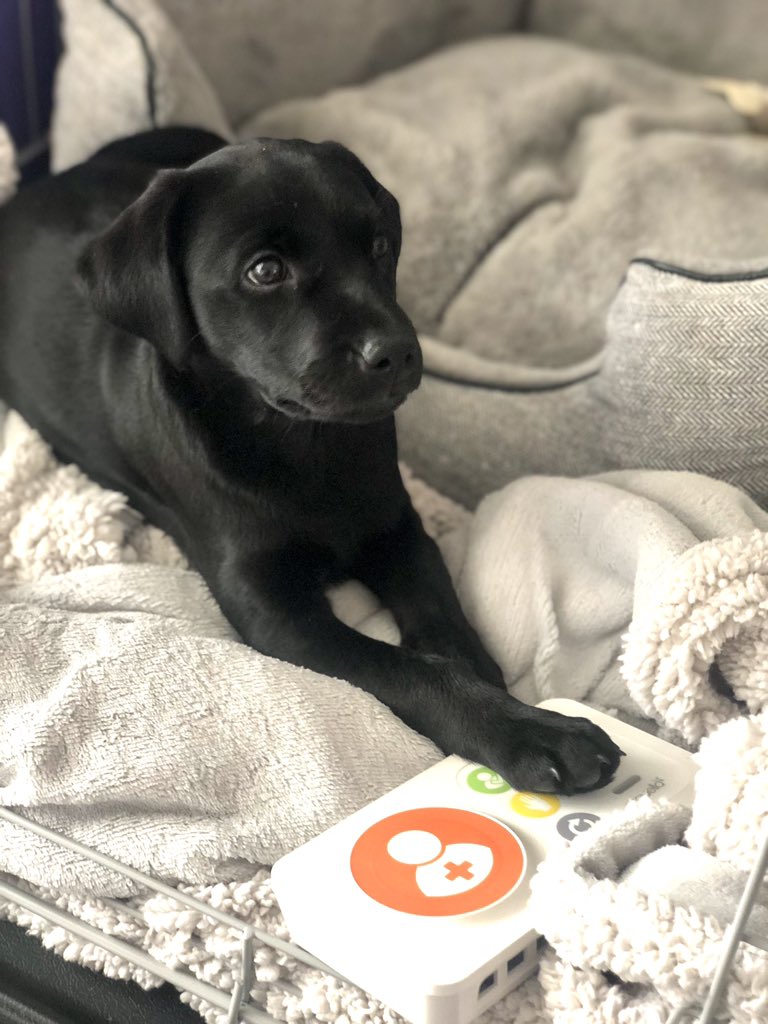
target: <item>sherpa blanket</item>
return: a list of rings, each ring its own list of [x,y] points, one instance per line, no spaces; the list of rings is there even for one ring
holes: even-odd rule
[[[126,509],[125,500],[90,483],[76,468],[59,466],[39,437],[13,412],[5,420],[0,469],[0,532],[4,586],[0,592],[3,757],[0,799],[136,865],[184,882],[185,889],[278,935],[286,935],[263,862],[438,759],[440,753],[369,696],[348,685],[271,662],[237,643],[196,576],[183,568],[171,542]],[[724,673],[738,682],[742,698],[758,706],[768,650],[763,632],[768,596],[768,516],[734,488],[687,474],[637,473],[574,481],[531,478],[489,498],[471,523],[460,510],[410,481],[415,501],[443,545],[467,610],[504,664],[511,689],[528,698],[571,694],[659,722],[691,744],[737,709],[709,689],[708,670],[717,652]],[[132,940],[167,963],[185,964],[202,977],[231,988],[240,938],[163,898],[127,893],[124,882],[4,825],[0,832],[0,867],[26,879],[25,886],[80,916]],[[382,1021],[398,1018],[362,993],[260,947],[253,998],[280,1019]],[[156,980],[7,904],[2,912],[25,924],[61,953],[112,974],[153,984]],[[492,1010],[488,1020],[547,1020],[538,983],[531,983]],[[342,614],[386,636],[384,616],[352,593]],[[667,699],[678,692],[699,694],[676,718]],[[623,674],[615,669],[627,627]],[[301,799],[290,782],[300,778]]]
[[[587,833],[543,863],[533,880],[532,908],[537,927],[546,934],[552,946],[543,959],[540,977],[546,1008],[543,1019],[558,1024],[666,1024],[673,1010],[688,1006],[695,1016],[707,998],[741,894],[768,830],[768,689],[762,686],[762,713],[723,724],[701,746],[693,810],[662,800],[657,804],[645,796],[600,821]],[[762,1024],[768,1016],[768,887],[763,885],[744,928],[713,1020],[741,1024]]]

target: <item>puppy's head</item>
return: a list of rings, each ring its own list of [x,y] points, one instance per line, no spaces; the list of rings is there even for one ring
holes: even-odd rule
[[[184,368],[195,346],[204,345],[209,355],[250,387],[268,405],[291,417],[346,422],[367,422],[389,415],[419,383],[423,362],[413,326],[395,300],[395,275],[401,236],[398,203],[348,150],[335,143],[313,144],[296,140],[258,140],[244,145],[227,146],[186,169],[160,172],[146,191],[81,255],[80,272],[96,310],[116,325],[151,342],[176,368]]]

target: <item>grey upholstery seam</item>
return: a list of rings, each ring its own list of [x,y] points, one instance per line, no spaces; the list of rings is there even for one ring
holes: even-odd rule
[[[119,5],[115,0],[103,0],[104,5],[114,12],[129,28],[136,36],[143,52],[146,64],[146,87],[149,118],[152,129],[157,127],[155,92],[156,68],[153,56],[147,38],[140,27]]]
[[[721,283],[756,280],[768,278],[768,268],[763,268],[751,271],[746,271],[727,273],[709,273],[702,271],[698,271],[646,257],[639,257],[630,261],[630,265],[637,264],[646,265],[663,272],[692,279],[706,283]]]

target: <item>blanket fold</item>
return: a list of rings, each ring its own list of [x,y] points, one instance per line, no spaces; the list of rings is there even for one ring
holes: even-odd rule
[[[164,878],[201,882],[232,877],[233,863],[266,864],[440,758],[434,745],[406,728],[387,708],[357,688],[260,655],[236,640],[196,573],[167,567],[130,565],[83,568],[55,579],[53,600],[49,581],[12,588],[2,595],[0,622],[5,661],[0,707],[2,803],[29,811],[35,819]],[[94,864],[50,850],[46,841],[7,835],[0,828],[0,864],[38,884],[96,894],[125,895],[136,888]]]
[[[656,721],[679,741],[696,744],[714,725],[738,713],[734,705],[711,688],[708,672],[716,657],[727,678],[733,674],[747,695],[766,671],[767,638],[764,633],[768,600],[768,515],[738,489],[695,474],[645,471],[621,471],[573,480],[550,477],[525,477],[482,501],[471,524],[466,557],[457,584],[463,606],[498,661],[515,696],[530,703],[565,694],[603,708],[618,710],[629,721]]]

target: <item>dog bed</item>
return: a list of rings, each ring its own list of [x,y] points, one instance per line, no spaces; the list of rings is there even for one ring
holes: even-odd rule
[[[740,485],[761,504],[768,500],[768,469],[752,453],[768,419],[765,395],[768,248],[762,226],[768,218],[768,148],[744,117],[693,72],[741,75],[740,52],[758,57],[749,20],[759,17],[753,0],[737,0],[726,47],[709,22],[691,17],[686,2],[656,3],[625,13],[642,56],[608,51],[622,24],[600,35],[584,1],[566,23],[601,50],[521,31],[519,4],[388,4],[373,17],[345,1],[302,15],[266,2],[205,8],[169,0],[65,0],[65,56],[58,77],[53,133],[55,165],[65,167],[115,136],[156,124],[195,122],[237,139],[260,134],[340,140],[353,148],[400,200],[405,225],[398,294],[423,338],[428,376],[398,416],[403,457],[420,476],[467,506],[517,476],[532,473],[579,475],[636,466],[697,471]],[[527,5],[530,24],[548,29],[557,19],[552,3]],[[673,32],[660,38],[654,11]],[[303,48],[296,40],[311,40],[312,62]],[[676,71],[648,58],[679,62]],[[333,20],[333,31],[311,19]]]
[[[489,643],[497,643],[524,602],[529,584],[536,595],[534,622],[526,620],[527,641],[507,666],[511,685],[533,696],[567,693],[557,650],[582,635],[584,660],[579,692],[649,726],[655,723],[667,735],[695,746],[702,734],[746,727],[739,741],[746,750],[744,760],[730,753],[735,791],[748,788],[751,768],[758,763],[765,735],[746,717],[733,718],[739,710],[709,686],[714,658],[755,717],[764,709],[766,537],[765,515],[746,496],[724,485],[694,477],[654,473],[583,480],[522,480],[517,490],[494,496],[470,526],[466,513],[411,482],[418,502],[447,554],[465,604]],[[23,706],[3,707],[4,722],[29,728],[41,742],[17,746],[3,765],[2,783],[28,811],[141,864],[158,861],[161,873],[211,902],[282,936],[286,933],[270,889],[268,868],[252,863],[259,850],[270,856],[278,848],[265,829],[244,827],[249,809],[230,788],[229,824],[241,815],[242,848],[217,842],[231,829],[215,830],[205,819],[206,786],[215,783],[201,771],[195,778],[199,785],[176,794],[183,802],[170,830],[157,828],[155,845],[142,848],[147,832],[127,824],[113,773],[91,775],[93,787],[83,793],[75,822],[61,815],[76,773],[64,776],[58,792],[52,764],[60,757],[65,768],[77,764],[77,742],[82,741],[84,755],[98,719],[88,706],[102,667],[109,679],[109,650],[122,639],[127,657],[112,682],[133,679],[149,699],[158,696],[151,686],[151,636],[176,643],[181,657],[163,662],[162,671],[179,679],[185,672],[200,700],[187,707],[173,701],[175,718],[158,722],[159,734],[129,734],[138,745],[157,744],[163,728],[209,722],[211,705],[221,692],[220,666],[234,664],[236,643],[194,575],[187,572],[169,541],[127,512],[123,499],[93,487],[75,470],[58,467],[39,438],[12,414],[4,425],[3,471],[6,475],[0,533],[5,580],[2,594],[5,623],[25,621],[29,643],[13,647],[14,659],[2,668]],[[85,874],[85,867],[4,828],[2,849],[7,865],[37,879],[24,885],[86,919],[130,939],[167,963],[182,964],[227,988],[232,986],[240,938],[164,898],[118,890],[115,878]],[[616,960],[615,981],[602,975],[604,959],[561,938],[569,922],[541,919],[554,944],[540,976],[490,1011],[486,1021],[587,1021],[596,1008],[610,1024],[653,1019],[648,1008],[663,1007],[652,987],[639,994],[636,979]],[[441,754],[405,728],[370,698],[339,682],[316,680],[330,699],[343,692],[345,701],[363,699],[361,732],[373,729],[390,757],[368,760],[370,742],[357,755],[347,741],[361,736],[334,733],[318,745],[321,768],[340,790],[316,802],[305,798],[295,826],[299,837],[311,834],[383,788],[431,763]],[[530,431],[550,454],[546,434],[537,432],[564,392],[550,390],[553,385],[578,387],[603,359],[599,339],[593,355],[550,367],[536,358],[517,364],[448,346],[443,339],[424,345],[443,375],[430,377],[424,395],[432,385],[463,389],[468,381],[483,387],[468,420],[472,435],[482,433],[507,399],[521,400],[516,415],[539,425]],[[257,949],[254,999],[280,1019],[319,1021],[396,1021],[398,1017],[359,991],[295,963],[262,946]],[[435,479],[442,473],[453,492],[472,500],[505,479],[514,454],[504,419],[502,444],[486,437],[469,466],[457,472],[448,468],[456,453],[438,445],[428,452],[415,442]],[[549,551],[553,536],[575,543],[580,523],[595,521],[595,536],[584,550],[595,557],[595,577],[602,585],[616,573],[620,610],[612,610],[606,637],[589,631],[589,596],[582,579],[567,581],[569,547]],[[59,953],[119,977],[135,976],[145,986],[157,980],[6,903],[2,912],[28,927]],[[125,129],[144,126],[149,98],[146,57],[147,39],[124,17],[129,1],[100,5],[128,30],[132,42],[110,83],[118,94],[125,83],[136,102],[137,123],[125,124]],[[483,545],[486,524],[490,537],[501,523],[516,537],[533,539],[533,550],[524,567],[507,562],[503,572],[493,544]],[[252,651],[237,651],[246,660],[231,677],[235,690],[257,683],[263,697],[271,681],[285,686],[284,667],[263,665]],[[385,615],[366,603],[360,592],[348,591],[340,600],[351,620],[394,639]],[[714,814],[708,825],[708,850],[727,862],[740,841],[724,814]],[[718,317],[729,310],[722,306],[698,320],[698,338],[707,329],[719,344],[729,334],[729,360],[741,351],[739,330],[725,332]],[[743,122],[713,98],[712,117],[729,119],[720,143],[730,152],[730,142],[754,142],[742,134]],[[69,732],[63,744],[56,723],[71,696],[70,708],[85,707],[90,730]],[[89,96],[94,125],[104,124],[102,62],[91,52],[94,75]],[[69,670],[62,663],[40,683],[38,670],[46,639],[54,652],[74,659]],[[170,744],[168,764],[155,750],[146,768],[179,771],[181,765],[169,755],[197,757],[200,751]],[[705,715],[697,717],[688,704],[675,716],[672,697],[691,688],[704,702]],[[147,787],[147,802],[137,807],[133,790],[128,810],[143,814],[142,825],[160,820],[151,799],[159,792]],[[510,604],[494,604],[492,621],[478,598],[491,583]],[[73,45],[87,20],[78,17],[77,0],[69,0],[68,31]],[[648,529],[624,536],[621,525],[628,506],[639,524],[647,515]],[[303,687],[295,669],[296,710],[317,696],[319,687]],[[711,397],[704,392],[698,407],[692,402],[693,431],[707,427],[704,411]],[[285,766],[279,764],[270,784],[279,801],[285,797]],[[146,583],[150,576],[169,603],[148,606]],[[446,415],[451,406],[441,406],[442,435],[454,443],[459,434]],[[156,104],[164,88],[173,93],[173,75],[163,80],[156,65]],[[501,373],[512,388],[545,389],[534,394],[513,394],[498,387]],[[360,788],[359,767],[384,773]],[[296,754],[297,747],[277,729],[268,736]],[[176,842],[185,813],[193,820],[186,842]],[[691,994],[667,988],[660,998],[670,1004]],[[550,448],[559,456],[570,451],[559,433]],[[135,589],[113,607],[116,591],[124,595],[122,573]],[[737,993],[734,1004],[746,1015],[755,1007]],[[726,740],[710,761],[719,768],[728,750]],[[200,74],[200,67],[185,47],[190,77]],[[635,997],[643,1011],[628,1019],[627,1008]],[[310,713],[310,721],[325,729],[328,718]],[[736,158],[733,169],[740,182],[745,162]],[[611,539],[604,553],[597,524]],[[219,1016],[208,1007],[197,1007],[212,1022]],[[189,89],[187,112],[195,109],[194,88]],[[259,765],[252,744],[241,749]],[[214,89],[211,109],[224,110]],[[461,368],[451,377],[449,360],[458,360]],[[205,651],[190,673],[190,656]],[[67,94],[62,76],[59,91],[64,108]],[[733,803],[726,788],[720,810]],[[290,816],[277,817],[286,827],[294,824]],[[122,828],[113,828],[118,813],[123,812]],[[758,252],[747,266],[759,270]],[[111,735],[123,736],[117,718]],[[620,932],[635,918],[617,921]],[[605,467],[586,464],[578,473]],[[483,583],[474,573],[492,572]],[[337,771],[344,756],[351,768]],[[582,418],[577,427],[586,429],[590,417]],[[127,703],[123,722],[132,721]],[[649,253],[674,258],[676,253]]]

